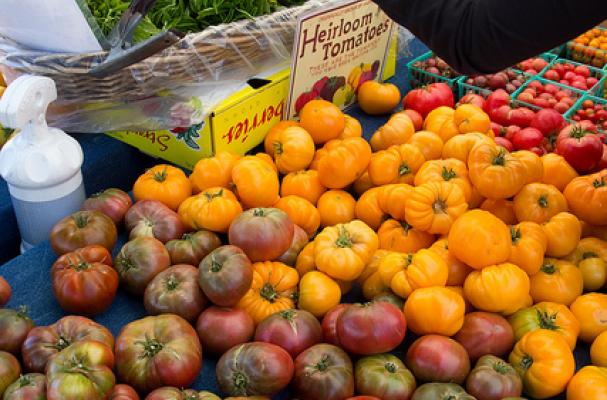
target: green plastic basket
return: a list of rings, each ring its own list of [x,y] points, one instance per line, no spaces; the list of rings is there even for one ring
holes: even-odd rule
[[[562,89],[568,90],[577,95],[577,98],[574,103],[570,108],[570,109],[574,107],[577,102],[585,95],[588,93],[562,84],[561,83],[549,80],[537,76],[528,80],[528,81],[520,87],[518,91],[514,93],[513,98],[518,102],[526,106],[531,107],[538,109],[538,107],[534,105],[525,102],[518,99],[518,96],[529,86],[532,81],[538,81],[543,84],[541,85],[552,84]],[[565,111],[564,115],[567,113]]]
[[[489,96],[493,91],[493,90],[485,88],[481,88],[477,86],[466,83],[467,76],[463,76],[458,82],[458,97],[460,98],[467,94],[472,93],[478,94],[485,98]],[[553,62],[557,59],[556,55],[548,53],[544,53],[538,56],[544,59],[549,62],[546,67],[540,71],[538,75],[542,74],[549,69]],[[516,68],[510,68],[518,73],[522,74],[526,77],[525,82],[532,77],[532,76]],[[519,92],[520,88],[511,94],[513,96]],[[524,86],[524,81],[522,86],[520,87]]]
[[[603,81],[607,73],[605,70],[594,67],[574,61],[568,59],[558,58],[550,65],[553,66],[559,64],[565,64],[563,63],[571,64],[575,66],[585,66],[589,68],[592,77],[598,78],[598,81],[593,87],[586,91],[588,93],[596,93],[602,87]],[[539,76],[545,79],[545,73],[549,70],[547,69]],[[552,82],[559,83],[548,79],[546,79]]]
[[[607,99],[607,69],[604,69],[604,75],[603,77],[597,84],[590,93],[593,96],[598,97],[603,99]]]
[[[446,83],[452,89],[456,98],[458,94],[458,88],[457,84],[462,76],[458,75],[452,78],[446,77],[431,73],[419,68],[415,67],[414,64],[420,61],[424,61],[434,56],[434,52],[430,51],[423,54],[407,63],[407,76],[408,82],[411,88],[415,88],[433,83],[441,82]]]
[[[575,122],[573,119],[578,110],[582,109],[582,103],[586,100],[591,100],[596,103],[604,105],[607,105],[607,99],[603,98],[596,97],[589,94],[586,94],[576,102],[572,108],[568,112],[564,114],[564,118],[569,122]],[[603,132],[602,127],[598,127],[599,131]]]

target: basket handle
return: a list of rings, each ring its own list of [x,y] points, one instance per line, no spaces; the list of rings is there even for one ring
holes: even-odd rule
[[[102,78],[147,58],[165,49],[178,42],[184,35],[176,30],[164,31],[142,42],[133,45],[132,42],[133,35],[138,25],[154,4],[156,0],[133,0],[116,25],[112,30],[108,41],[111,47],[106,59],[91,69],[89,74],[97,78]]]

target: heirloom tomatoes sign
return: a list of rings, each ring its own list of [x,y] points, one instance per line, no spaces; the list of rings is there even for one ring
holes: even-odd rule
[[[328,9],[317,10],[299,18],[293,53],[293,60],[287,118],[294,118],[308,101],[317,98],[322,98],[343,108],[354,102],[357,89],[363,82],[380,78],[389,47],[393,22],[376,4],[369,0],[362,0],[339,5]]]

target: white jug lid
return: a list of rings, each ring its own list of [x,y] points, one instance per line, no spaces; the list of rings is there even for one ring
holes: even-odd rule
[[[29,75],[24,75],[15,80],[7,89],[0,100],[0,123],[7,127],[20,130],[18,134],[12,139],[7,142],[0,152],[0,175],[12,186],[31,189],[38,188],[46,188],[60,184],[71,178],[80,170],[83,160],[83,152],[78,142],[60,129],[49,128],[46,121],[46,112],[49,104],[57,98],[56,84],[51,78]]]

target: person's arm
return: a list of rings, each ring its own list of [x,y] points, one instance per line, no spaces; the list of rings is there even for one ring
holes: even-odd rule
[[[464,74],[496,72],[523,60],[549,50],[581,34],[607,18],[607,0],[374,0],[391,18],[408,29],[456,70]]]

